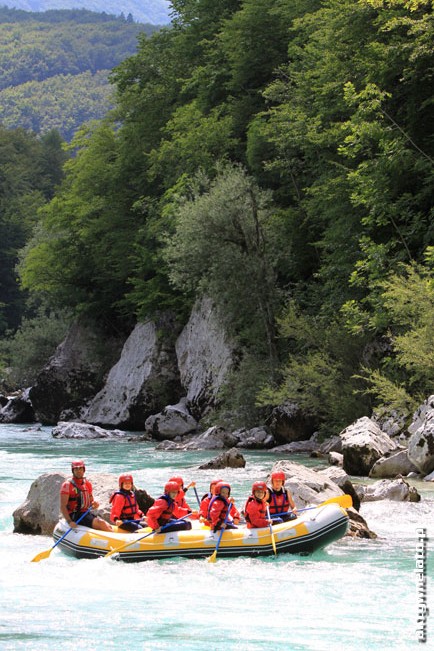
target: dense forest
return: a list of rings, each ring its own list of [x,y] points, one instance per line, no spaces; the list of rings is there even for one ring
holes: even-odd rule
[[[70,140],[78,126],[91,119],[101,119],[112,106],[112,90],[108,80],[109,73],[118,64],[136,51],[137,39],[140,34],[150,35],[156,28],[150,25],[135,24],[132,19],[99,14],[84,10],[50,11],[39,14],[9,9],[3,6],[0,11],[0,92],[1,121],[4,127],[29,129],[37,133],[45,133],[53,128],[58,129],[64,139]]]
[[[131,15],[135,22],[148,23],[155,25],[164,25],[169,23],[170,4],[168,0],[56,0],[0,0],[4,5],[28,12],[41,12],[48,14],[53,10],[72,10],[83,8],[102,15],[122,15],[126,16]]]
[[[115,93],[115,111],[78,132],[70,145],[76,154],[65,162],[63,179],[52,197],[45,197],[38,185],[16,199],[26,204],[25,246],[20,253],[18,297],[45,314],[87,315],[112,328],[128,330],[134,322],[170,309],[183,319],[197,296],[203,293],[212,296],[239,351],[239,365],[224,392],[222,413],[242,415],[243,422],[286,400],[295,401],[330,426],[343,426],[374,408],[407,417],[418,402],[431,392],[434,378],[434,221],[433,216],[434,174],[433,100],[434,40],[432,1],[422,0],[173,0],[173,25],[139,41],[138,51],[115,67],[110,77]],[[11,328],[10,299],[2,284],[4,330]],[[27,322],[16,331],[22,342],[33,316],[23,312]]]

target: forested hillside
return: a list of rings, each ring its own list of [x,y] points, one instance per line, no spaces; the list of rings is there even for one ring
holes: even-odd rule
[[[0,9],[0,91],[1,123],[8,128],[22,127],[42,134],[55,127],[65,139],[70,140],[77,127],[87,120],[102,118],[112,105],[111,92],[108,76],[112,68],[136,51],[138,35],[152,33],[156,29],[149,25],[136,24],[129,20],[112,16],[95,14],[86,10],[64,11],[52,11],[40,14],[12,10],[4,7]]]
[[[51,10],[63,10],[86,9],[96,13],[104,13],[118,16],[122,14],[126,17],[131,14],[135,22],[148,23],[155,25],[166,25],[169,21],[170,4],[169,0],[1,0],[2,4],[6,6],[30,12],[44,12],[48,13]]]
[[[97,318],[109,328],[121,328],[170,308],[182,319],[197,296],[204,292],[214,299],[239,350],[239,366],[222,400],[225,417],[238,415],[244,423],[284,400],[295,401],[319,418],[325,428],[343,426],[375,407],[397,410],[404,418],[431,392],[434,378],[434,214],[434,160],[433,105],[434,37],[432,3],[425,0],[300,0],[173,0],[177,16],[172,27],[140,41],[139,50],[115,69],[116,113],[74,138],[75,157],[66,162],[64,179],[54,198],[39,210],[37,230],[22,256],[20,275],[23,289],[52,306]]]

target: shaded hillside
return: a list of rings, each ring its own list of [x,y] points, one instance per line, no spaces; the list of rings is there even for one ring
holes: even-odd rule
[[[51,11],[44,14],[29,13],[2,8],[0,12],[0,100],[2,123],[8,128],[22,127],[42,134],[53,128],[57,128],[64,138],[69,140],[77,128],[86,120],[102,118],[110,107],[110,86],[107,80],[109,71],[136,51],[138,35],[155,32],[155,27],[138,24],[124,18],[96,14],[85,10],[67,11]]]
[[[169,19],[170,3],[166,0],[127,0],[3,0],[2,4],[8,7],[24,10],[28,12],[46,12],[50,10],[54,10],[83,8],[98,13],[105,13],[115,15],[125,14],[124,16],[131,14],[135,21],[143,23],[150,23],[154,25],[163,25],[169,23]]]

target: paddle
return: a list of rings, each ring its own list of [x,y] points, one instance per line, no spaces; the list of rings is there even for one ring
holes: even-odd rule
[[[60,539],[48,550],[41,552],[34,557],[31,562],[38,562],[44,559],[48,558],[52,551],[67,535],[74,527],[70,527]],[[76,522],[77,525],[90,511],[92,507],[91,507],[81,515]]]
[[[215,550],[212,555],[208,558],[208,562],[215,563],[217,558],[217,554],[222,536],[225,530],[226,529],[222,528],[217,542]],[[224,521],[224,523],[227,523],[229,515],[232,506],[232,502],[227,511]]]
[[[201,504],[196,487],[194,485],[194,490],[197,501],[198,503],[199,508]]]
[[[319,508],[328,504],[336,503],[343,508],[348,508],[352,507],[353,502],[351,496],[347,494],[331,498],[315,506],[307,507],[302,509],[298,509],[297,513],[303,512],[307,510],[311,510]],[[283,515],[287,515],[288,512],[278,513],[272,515],[275,517],[279,517]]]
[[[146,538],[156,533],[157,530],[152,530],[152,531],[143,536],[138,537],[133,540],[128,542],[121,546],[108,552],[108,553],[104,555],[104,559],[118,553],[123,550],[129,546]],[[192,514],[188,514],[180,518],[177,520],[182,520],[187,518]],[[160,533],[164,533],[164,524],[161,529]]]
[[[273,526],[270,521],[270,523],[269,525],[270,529],[271,543],[273,546],[273,550],[276,555],[277,553],[276,546],[276,542],[274,538],[273,527]],[[270,511],[270,509],[267,505],[267,518],[270,520],[271,520]]]
[[[277,553],[275,540],[272,524],[271,521],[269,525],[271,538],[274,554],[277,555]],[[267,505],[267,517],[270,521],[271,520],[269,508]]]

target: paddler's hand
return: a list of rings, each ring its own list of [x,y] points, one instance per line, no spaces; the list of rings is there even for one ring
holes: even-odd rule
[[[95,501],[93,501],[92,504],[92,508],[97,509],[99,506],[99,502]]]

